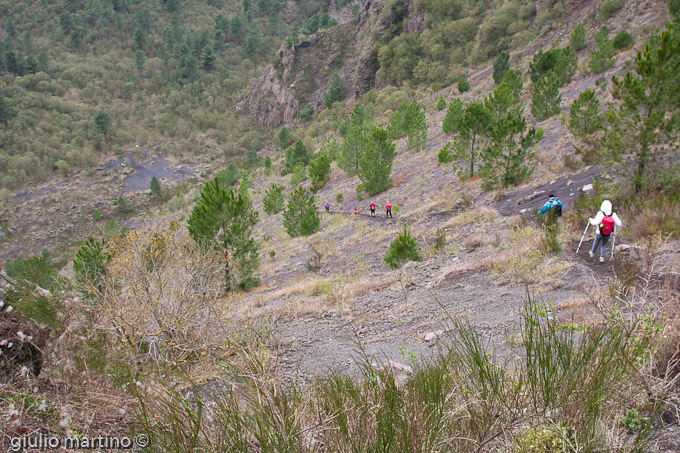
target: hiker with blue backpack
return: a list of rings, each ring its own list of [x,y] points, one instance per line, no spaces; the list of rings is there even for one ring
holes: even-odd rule
[[[606,248],[607,244],[612,233],[615,233],[615,228],[623,225],[616,213],[613,212],[611,202],[608,200],[604,200],[601,205],[600,210],[594,218],[589,218],[589,225],[593,225],[596,226],[596,237],[591,250],[589,252],[590,257],[593,258],[599,245],[600,248],[600,253],[599,262],[605,262]],[[613,255],[613,248],[612,250],[612,257]]]
[[[549,194],[549,199],[538,212],[539,215],[544,214],[550,211],[557,217],[561,217],[563,204],[554,194]]]

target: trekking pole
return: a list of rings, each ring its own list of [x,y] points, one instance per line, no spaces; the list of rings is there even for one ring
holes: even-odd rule
[[[612,260],[614,256],[615,245],[616,237],[616,224],[614,227],[613,235],[614,235],[612,243],[611,256]]]
[[[588,221],[585,228],[582,236],[576,251],[577,255],[579,251],[583,241],[586,235],[588,229],[590,225],[590,222]]]

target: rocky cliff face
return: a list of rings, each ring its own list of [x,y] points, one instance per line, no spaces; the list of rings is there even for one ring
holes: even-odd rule
[[[376,40],[391,24],[389,11],[382,13],[385,0],[369,0],[362,4],[358,20],[350,19],[330,29],[321,31],[303,40],[297,45],[290,48],[283,46],[279,49],[276,62],[268,66],[260,77],[251,82],[246,108],[249,114],[260,124],[266,127],[274,127],[291,122],[302,108],[307,106],[317,110],[328,88],[330,74],[337,70],[344,82],[348,97],[358,98],[375,84],[375,75],[378,69]]]

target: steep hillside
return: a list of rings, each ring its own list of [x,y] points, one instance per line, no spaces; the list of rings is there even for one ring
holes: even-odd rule
[[[93,2],[3,7],[19,31],[47,20],[55,37],[54,52],[64,59],[51,72],[11,73],[6,54],[22,31],[7,33],[2,89],[12,111],[1,139],[6,184],[0,212],[0,259],[4,260],[0,353],[18,345],[20,362],[2,359],[0,369],[9,384],[1,388],[3,442],[27,432],[117,434],[129,431],[151,436],[152,451],[354,451],[357,442],[380,451],[538,451],[531,445],[584,445],[587,450],[676,451],[679,444],[677,375],[680,184],[676,150],[680,108],[680,25],[668,22],[668,6],[651,2],[553,2],[367,1],[359,4],[299,2]],[[600,261],[588,255],[596,226],[583,227],[607,197],[623,222]],[[154,19],[140,50],[147,59],[137,69],[131,56],[145,19],[144,7]],[[83,170],[63,169],[64,146],[89,153]],[[536,214],[552,193],[561,199],[564,215],[552,221]],[[96,410],[98,398],[109,393],[121,412]],[[55,171],[43,145],[55,142]],[[9,149],[31,127],[25,148]],[[103,48],[107,31],[123,42]],[[32,171],[50,181],[27,185]],[[72,120],[73,135],[55,133]],[[23,162],[25,173],[14,173],[14,160]],[[111,124],[100,113],[111,104]],[[63,5],[72,16],[54,16]],[[36,371],[28,354],[41,359]]]

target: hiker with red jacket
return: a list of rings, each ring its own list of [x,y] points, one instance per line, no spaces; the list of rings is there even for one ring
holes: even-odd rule
[[[589,253],[590,257],[594,257],[598,246],[600,246],[600,253],[599,262],[605,262],[606,248],[610,236],[614,231],[615,227],[621,227],[622,223],[617,214],[613,212],[611,202],[608,200],[604,200],[601,205],[600,210],[594,218],[589,218],[590,224],[597,226],[596,233],[596,237],[592,248]]]
[[[355,208],[355,210],[353,212],[354,215],[356,215],[360,213],[360,212],[359,208]]]
[[[370,214],[371,216],[375,216],[375,212],[376,206],[374,202],[372,201],[371,200],[370,207]]]
[[[327,213],[329,213],[331,205],[330,204],[327,200],[324,205],[324,207]]]
[[[386,212],[386,217],[392,218],[392,205],[390,201],[388,199],[387,202],[385,206]]]

